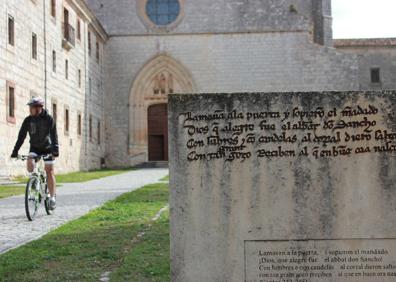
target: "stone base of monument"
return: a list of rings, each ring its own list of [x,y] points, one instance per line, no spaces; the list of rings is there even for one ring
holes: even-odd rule
[[[246,281],[253,282],[380,281],[396,281],[396,91],[378,92],[267,93],[171,95],[169,99],[170,177],[171,197],[171,241],[172,281],[193,282],[235,282]]]

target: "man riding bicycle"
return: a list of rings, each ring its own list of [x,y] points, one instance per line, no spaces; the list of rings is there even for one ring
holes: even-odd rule
[[[36,159],[39,156],[44,156],[45,169],[48,179],[48,187],[50,194],[49,206],[51,210],[54,210],[56,206],[56,185],[54,169],[55,158],[59,156],[59,148],[56,124],[52,116],[48,114],[47,110],[44,107],[44,100],[39,97],[33,97],[28,103],[30,114],[24,121],[19,132],[18,138],[11,156],[11,158],[17,158],[19,149],[21,148],[28,133],[30,137],[30,146],[29,157],[27,161],[27,169],[30,174],[34,171]]]

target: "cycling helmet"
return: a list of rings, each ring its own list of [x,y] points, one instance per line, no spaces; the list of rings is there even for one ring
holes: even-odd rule
[[[32,97],[27,104],[29,106],[39,106],[44,107],[44,100],[40,97]]]

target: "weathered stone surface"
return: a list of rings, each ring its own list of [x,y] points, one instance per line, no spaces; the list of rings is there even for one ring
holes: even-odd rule
[[[391,238],[396,238],[396,170],[396,91],[378,92],[269,93],[171,95],[169,105],[171,190],[171,248],[173,281],[349,281],[395,281],[396,256],[395,241]],[[327,265],[326,259],[338,257],[348,260],[348,255],[355,256],[360,260],[342,263],[330,262],[333,269],[290,270],[291,280],[265,277],[266,273],[284,274],[288,271],[260,271],[260,252],[286,252],[295,250],[308,262],[295,263],[291,259],[284,262],[289,266],[306,266]],[[278,261],[261,263],[262,268],[276,266]],[[272,253],[267,254],[266,259],[276,259]],[[293,258],[282,253],[282,259]],[[351,273],[363,276],[351,278]],[[309,257],[318,261],[309,263]],[[301,280],[296,276],[305,274]],[[323,271],[326,275],[317,277]]]
[[[174,28],[165,32],[173,34],[200,33],[220,33],[229,32],[233,33],[246,32],[291,31],[312,30],[314,23],[318,25],[314,18],[322,16],[326,12],[320,7],[313,6],[310,1],[300,0],[269,0],[265,1],[259,0],[242,1],[238,0],[219,1],[205,0],[196,1],[190,0],[180,1],[182,17],[182,21]],[[109,0],[105,1],[97,0],[88,0],[87,3],[95,13],[110,35],[143,35],[157,33],[166,33],[151,28],[144,23],[143,19],[146,13],[145,4],[146,1],[138,0]],[[328,0],[318,0],[314,2],[331,2]],[[138,9],[140,5],[143,9]]]

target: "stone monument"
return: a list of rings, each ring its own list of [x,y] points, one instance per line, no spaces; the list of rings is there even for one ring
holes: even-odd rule
[[[377,92],[266,93],[214,94],[171,95],[169,101],[169,121],[171,193],[171,241],[172,281],[193,282],[256,282],[377,281],[396,281],[396,91]]]

